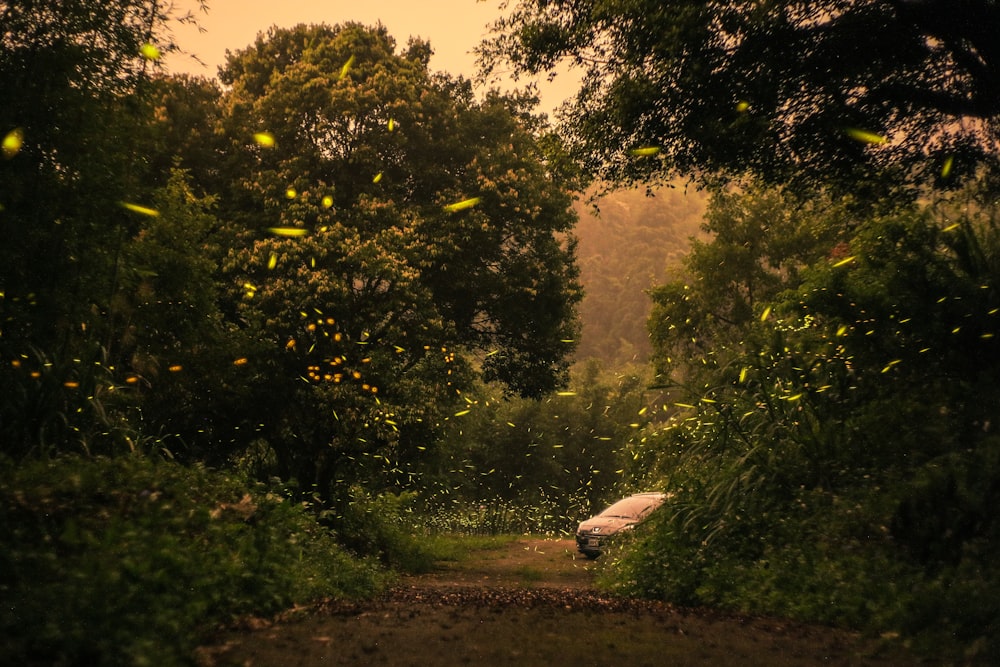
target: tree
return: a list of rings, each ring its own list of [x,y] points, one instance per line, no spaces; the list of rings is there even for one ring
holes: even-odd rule
[[[215,80],[183,75],[153,76],[146,86],[148,106],[141,127],[137,129],[137,171],[140,182],[151,188],[161,187],[167,183],[175,166],[188,171],[190,184],[195,185],[205,193],[223,193],[230,186],[222,179],[226,162],[225,138],[220,131],[223,108],[221,103],[222,91]]]
[[[176,17],[163,3],[153,0],[113,0],[106,3],[14,0],[0,4],[0,86],[6,93],[0,113],[0,184],[0,218],[5,234],[0,250],[0,352],[14,416],[3,421],[5,451],[22,453],[32,448],[78,444],[92,429],[80,423],[81,415],[101,421],[95,398],[107,378],[103,377],[104,347],[117,332],[108,316],[111,301],[117,293],[124,244],[142,225],[144,215],[125,209],[122,204],[142,205],[139,185],[133,178],[135,131],[142,107],[142,86],[157,64],[159,50],[170,50],[169,22]]]
[[[803,269],[838,252],[837,244],[848,239],[845,230],[857,225],[844,203],[825,198],[802,200],[786,191],[751,185],[743,191],[716,191],[710,200],[702,227],[706,240],[694,239],[678,276],[650,291],[654,307],[647,324],[654,350],[653,359],[660,383],[672,380],[692,381],[708,363],[713,368],[742,353],[748,330],[761,313],[779,298],[783,291],[799,287]]]
[[[667,271],[673,269],[687,252],[691,237],[697,235],[704,212],[706,198],[702,192],[691,192],[681,188],[661,188],[650,198],[639,190],[621,191],[607,194],[596,201],[598,211],[582,202],[577,207],[580,217],[574,232],[579,239],[579,263],[585,295],[580,305],[581,341],[577,353],[578,360],[592,358],[600,359],[609,367],[648,362],[651,350],[646,324],[651,306],[647,290],[667,277]]]
[[[231,249],[223,267],[231,288],[230,314],[243,329],[269,347],[246,358],[247,381],[268,383],[255,407],[284,472],[327,493],[334,482],[402,472],[406,456],[416,456],[420,439],[451,411],[474,374],[501,381],[514,393],[535,397],[563,384],[575,338],[575,306],[579,298],[574,254],[572,201],[540,148],[541,125],[526,113],[530,100],[492,94],[476,102],[467,82],[427,72],[429,45],[415,40],[400,54],[385,29],[351,25],[272,29],[248,49],[232,54],[220,77],[230,88],[223,124],[233,144],[226,169],[236,187],[222,198],[221,211],[230,221]]]
[[[573,104],[563,111],[564,126],[574,150],[591,173],[617,183],[664,179],[672,175],[733,178],[750,171],[772,183],[822,184],[836,182],[844,189],[867,198],[884,200],[890,187],[940,184],[974,172],[978,164],[997,165],[995,146],[1000,130],[1000,50],[994,37],[1000,30],[1000,6],[990,0],[827,0],[820,2],[701,1],[523,0],[494,26],[497,34],[479,48],[486,76],[509,63],[520,73],[538,74],[567,61],[585,69],[583,84]]]

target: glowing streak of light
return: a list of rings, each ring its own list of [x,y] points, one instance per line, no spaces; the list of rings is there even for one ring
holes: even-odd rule
[[[954,160],[954,156],[948,156],[944,162],[940,173],[942,178],[945,179],[949,178],[952,170]]]
[[[656,155],[661,151],[660,147],[652,146],[647,147],[643,147],[632,149],[631,152],[632,155],[638,157],[651,157]]]
[[[253,135],[253,138],[256,143],[262,147],[269,148],[274,147],[276,142],[274,136],[268,132],[258,132]]]
[[[880,145],[886,143],[887,139],[883,136],[876,133],[861,129],[855,128],[848,128],[844,130],[848,136],[857,141],[874,145]]]
[[[154,209],[131,203],[125,202],[121,202],[122,207],[133,212],[152,217],[155,217],[159,216],[159,212]]]
[[[856,258],[856,256],[849,256],[844,258],[833,264],[834,268],[840,267],[853,262]]]
[[[301,237],[307,235],[307,230],[296,227],[272,227],[267,230],[274,235],[286,237]]]
[[[355,56],[351,55],[347,61],[343,65],[338,78],[340,80],[344,79],[347,75],[352,67],[355,61]]]
[[[455,212],[474,207],[480,203],[480,197],[474,197],[468,199],[453,203],[445,206],[444,209],[449,212]]]

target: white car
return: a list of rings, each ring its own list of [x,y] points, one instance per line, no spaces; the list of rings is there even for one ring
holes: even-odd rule
[[[644,520],[667,499],[665,493],[650,492],[632,495],[616,502],[597,515],[579,524],[576,536],[578,550],[588,558],[593,559],[599,556],[608,539],[623,531],[632,529],[636,525]]]

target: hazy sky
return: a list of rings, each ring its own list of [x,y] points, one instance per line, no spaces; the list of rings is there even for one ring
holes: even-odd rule
[[[208,14],[199,13],[197,0],[173,0],[178,12],[195,11],[204,33],[190,26],[174,26],[175,39],[185,52],[196,55],[205,65],[183,55],[171,55],[165,64],[170,71],[214,77],[225,56],[225,51],[241,49],[252,43],[258,34],[272,26],[289,27],[302,23],[320,23],[335,24],[352,20],[371,25],[381,22],[396,40],[399,47],[403,47],[410,36],[418,36],[430,41],[434,54],[430,62],[430,68],[472,78],[476,72],[475,57],[470,51],[488,34],[488,25],[500,16],[499,0],[210,0]],[[539,81],[543,110],[550,111],[573,92],[573,78],[563,74],[554,84]]]

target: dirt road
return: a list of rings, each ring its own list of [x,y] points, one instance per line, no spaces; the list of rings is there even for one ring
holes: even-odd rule
[[[918,663],[896,649],[848,632],[769,619],[743,617],[702,610],[687,610],[653,602],[623,600],[600,595],[591,588],[592,564],[576,554],[572,540],[521,539],[500,549],[479,553],[461,562],[445,564],[434,574],[404,580],[383,599],[361,605],[334,603],[274,621],[250,621],[219,636],[216,643],[199,651],[199,662],[206,667],[237,665],[254,667],[352,665],[447,667],[458,665],[516,665],[520,667],[572,665],[678,666],[695,665],[803,666],[814,665],[909,665]]]

